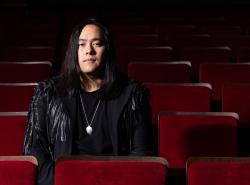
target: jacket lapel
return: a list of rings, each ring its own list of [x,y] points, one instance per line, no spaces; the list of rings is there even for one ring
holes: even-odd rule
[[[134,87],[133,85],[128,85],[120,96],[112,100],[109,100],[107,103],[107,112],[109,124],[109,126],[114,152],[115,155],[118,155],[119,151],[118,149],[119,145],[118,140],[118,123],[124,109],[130,97]]]

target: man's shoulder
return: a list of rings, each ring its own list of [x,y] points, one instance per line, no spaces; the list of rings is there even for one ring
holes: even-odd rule
[[[60,76],[56,76],[52,77],[48,79],[38,82],[38,84],[36,90],[38,91],[47,92],[52,91],[56,91],[58,85],[62,79],[62,77]]]
[[[142,83],[132,79],[130,79],[129,84],[129,86],[133,87],[134,91],[137,92],[143,92],[148,91],[148,88]]]
[[[126,93],[125,94],[129,93],[127,94],[130,94],[136,95],[148,93],[149,91],[148,89],[144,84],[137,81],[133,79],[129,78],[127,78],[126,80],[126,84],[125,82],[124,84],[123,92],[122,94]]]

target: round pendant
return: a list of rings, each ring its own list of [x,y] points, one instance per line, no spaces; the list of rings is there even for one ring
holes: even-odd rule
[[[90,135],[92,134],[93,130],[91,126],[87,126],[86,128],[86,132]]]

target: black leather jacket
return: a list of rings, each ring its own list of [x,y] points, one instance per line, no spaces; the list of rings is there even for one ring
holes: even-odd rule
[[[72,151],[73,128],[75,123],[74,118],[70,117],[69,114],[65,108],[65,104],[69,103],[73,104],[76,100],[75,95],[62,97],[57,95],[57,84],[60,78],[53,78],[46,81],[40,82],[36,88],[28,113],[28,121],[26,127],[23,151],[25,155],[33,155],[37,157],[39,165],[38,185],[49,185],[53,184],[54,165],[57,158],[63,155],[71,155]],[[148,91],[144,86],[132,81],[128,80],[125,84],[122,91],[119,95],[112,99],[107,100],[107,110],[110,127],[111,138],[115,155],[152,155],[151,110],[148,98]]]

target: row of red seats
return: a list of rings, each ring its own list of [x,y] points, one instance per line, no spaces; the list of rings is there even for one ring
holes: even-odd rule
[[[110,184],[125,185],[129,184],[134,185],[142,184],[147,185],[166,185],[168,177],[167,166],[167,161],[162,158],[158,157],[101,157],[79,156],[73,156],[69,157],[63,157],[57,160],[55,167],[55,172],[54,181],[55,185],[80,185],[78,184],[93,185],[95,184],[104,185]],[[31,156],[0,156],[0,184],[9,185],[35,185],[38,170],[37,167],[37,161],[35,157]]]
[[[36,83],[40,81],[45,80],[49,78],[53,75],[53,70],[52,63],[48,61],[38,61],[32,62],[34,61],[31,61],[27,62],[0,62],[0,83]]]
[[[62,157],[56,162],[54,185],[77,185],[82,184],[91,185],[95,184],[102,185],[112,184],[123,185],[129,184],[134,185],[142,184],[147,185],[171,185],[171,174],[168,169],[168,165],[167,161],[159,157],[107,157],[101,156],[97,157],[83,156],[73,156],[69,157]],[[232,185],[238,184],[243,185],[248,185],[250,181],[249,175],[250,167],[250,158],[229,157],[192,157],[187,160],[185,185],[206,185],[208,184],[219,185],[223,184]],[[0,178],[1,184],[8,185],[36,185],[37,167],[37,160],[32,156],[0,156]]]
[[[212,106],[212,99],[211,99],[213,91],[211,85],[207,83],[144,83],[149,88],[150,92],[150,99],[152,110],[153,123],[157,123],[157,116],[160,111],[184,111],[195,112],[213,111]],[[1,101],[0,110],[1,112],[16,111],[27,111],[32,96],[34,92],[34,89],[37,84],[35,83],[0,83],[0,97]],[[250,125],[250,117],[248,101],[250,98],[250,84],[234,84],[230,85],[227,85],[222,88],[222,111],[228,112],[237,112],[240,116],[240,120],[243,125]]]
[[[132,61],[160,61],[183,60],[191,61],[193,68],[193,74],[197,76],[198,67],[200,63],[207,62],[248,62],[250,58],[249,53],[250,44],[250,36],[240,36],[229,38],[226,35],[224,39],[220,38],[222,41],[215,44],[211,44],[214,42],[210,42],[210,36],[206,35],[194,35],[175,37],[171,38],[169,42],[162,44],[158,43],[158,35],[123,35],[122,37],[116,39],[118,55],[118,65],[122,72],[127,72],[127,64]],[[58,72],[64,55],[60,52],[65,52],[65,48],[60,48],[43,44],[38,40],[40,39],[44,40],[42,37],[38,36],[39,39],[33,39],[38,43],[31,45],[26,42],[21,42],[25,45],[20,46],[12,44],[13,45],[5,46],[0,49],[0,61],[39,61],[43,60],[50,61],[54,64],[57,72]],[[32,42],[32,38],[27,40]],[[49,37],[48,40],[52,40]]]
[[[157,62],[180,61],[190,61],[193,68],[192,75],[198,77],[199,64],[204,63],[241,63],[250,61],[249,50],[250,46],[235,46],[235,48],[229,47],[228,44],[222,45],[200,47],[202,46],[185,46],[178,50],[178,48],[172,45],[158,46],[146,45],[148,46],[134,46],[131,42],[131,46],[121,46],[117,47],[118,49],[118,65],[121,71],[127,73],[127,67],[130,62]]]
[[[191,62],[187,61],[152,62],[154,61],[146,62],[141,61],[139,62],[133,62],[129,63],[128,68],[128,75],[132,78],[143,83],[147,82],[160,83],[188,83],[192,82],[192,74],[195,70],[192,65]],[[249,75],[250,67],[249,63],[200,63],[199,66],[199,77],[198,81],[205,83],[210,83],[214,90],[215,95],[213,95],[213,99],[216,100],[220,99],[220,90],[222,86],[226,83],[250,83]],[[45,61],[31,62],[0,62],[0,83],[17,83],[19,82],[26,83],[36,82],[47,79],[53,75],[53,68],[51,62]],[[9,73],[10,69],[13,73]]]
[[[153,122],[157,123],[157,116],[158,112],[163,111],[213,111],[211,106],[212,102],[213,89],[210,84],[206,83],[144,83],[149,88],[150,92],[150,99],[152,108]],[[35,83],[0,83],[0,98],[1,100],[0,111],[27,111],[29,103],[34,92],[34,89],[37,84]],[[250,118],[249,113],[249,107],[248,103],[250,91],[250,84],[228,84],[223,86],[221,92],[222,102],[222,111],[230,111],[237,112],[240,116],[242,122],[245,123],[249,122]]]
[[[239,118],[238,114],[230,112],[160,112],[158,120],[158,130],[157,143],[155,143],[155,149],[158,150],[156,155],[163,157],[169,161],[169,167],[174,168],[185,168],[185,162],[188,157],[195,156],[239,156],[238,147],[238,142],[237,133]],[[1,145],[0,155],[22,155],[23,138],[25,127],[27,120],[27,112],[0,112],[0,122],[1,132],[0,147]]]

